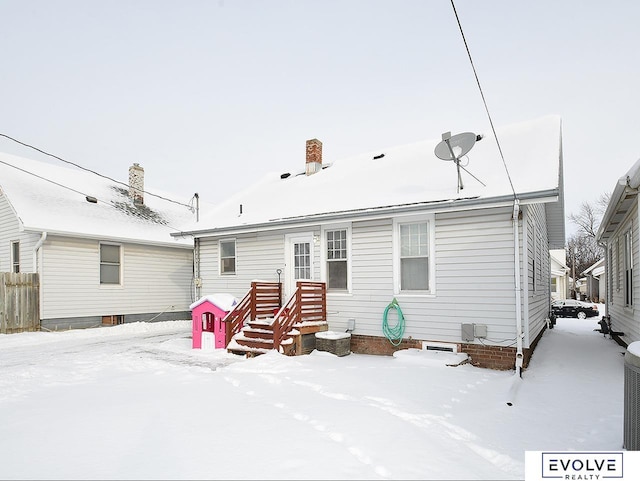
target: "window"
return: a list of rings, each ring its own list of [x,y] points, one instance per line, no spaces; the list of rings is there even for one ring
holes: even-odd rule
[[[623,239],[619,238],[616,243],[617,254],[616,257],[616,291],[618,291],[619,293],[621,287],[620,282],[622,265],[621,260],[621,255],[622,249],[621,244],[622,240]]]
[[[538,259],[538,231],[537,226],[534,221],[533,226],[533,233],[532,262],[532,285],[534,293],[537,289],[538,277],[537,272],[538,264],[539,266]]]
[[[624,270],[624,292],[625,306],[633,306],[633,259],[632,252],[633,248],[632,241],[632,230],[630,229],[624,233],[624,262],[623,266]]]
[[[327,289],[332,290],[348,290],[348,260],[347,237],[347,229],[340,229],[326,231],[326,237],[327,283]]]
[[[20,245],[19,241],[11,242],[11,264],[13,273],[20,273]]]
[[[607,277],[606,289],[607,291],[607,300],[611,303],[613,303],[613,248],[610,244],[608,251],[608,258],[606,267]]]
[[[309,280],[311,279],[311,246],[310,242],[295,242],[293,245],[294,252],[293,253],[294,277],[296,280],[300,280],[304,279]]]
[[[236,243],[235,238],[231,240],[222,240],[219,242],[220,262],[220,274],[225,275],[231,275],[236,273]]]
[[[120,246],[109,244],[100,244],[100,284],[112,285],[116,285],[120,284],[121,260]]]
[[[429,224],[426,220],[421,222],[398,224],[399,246],[399,287],[400,291],[411,292],[425,292],[430,291],[431,287],[430,278],[431,274],[430,264],[431,260],[430,253],[430,239]]]

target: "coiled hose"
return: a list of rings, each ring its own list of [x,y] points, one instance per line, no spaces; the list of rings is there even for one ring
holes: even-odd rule
[[[390,341],[392,345],[397,346],[401,343],[405,329],[405,323],[403,313],[395,297],[392,302],[386,307],[383,316],[383,324],[382,326],[384,335]],[[390,327],[388,323],[388,313],[393,307],[396,311],[398,316],[398,322],[394,327]]]

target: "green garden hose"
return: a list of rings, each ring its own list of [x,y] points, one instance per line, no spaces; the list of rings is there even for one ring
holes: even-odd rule
[[[395,297],[392,302],[386,307],[383,316],[383,333],[394,346],[398,346],[401,342],[404,334],[405,328],[404,315]],[[389,327],[388,320],[388,313],[391,308],[395,309],[398,315],[398,322],[393,328]]]

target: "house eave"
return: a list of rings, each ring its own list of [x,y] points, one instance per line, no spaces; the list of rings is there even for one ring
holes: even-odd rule
[[[314,225],[338,221],[355,220],[365,217],[373,220],[392,216],[410,215],[419,212],[445,212],[471,210],[479,207],[488,208],[509,206],[513,205],[514,198],[513,194],[489,198],[477,197],[437,201],[422,202],[411,204],[378,207],[355,210],[349,210],[301,216],[276,218],[270,219],[266,222],[243,225],[235,225],[179,232],[170,234],[174,236],[184,236],[203,237],[217,235],[232,235],[246,232],[276,230],[291,226],[297,226]],[[560,191],[556,188],[549,190],[518,194],[520,204],[546,203],[558,201]]]
[[[49,236],[56,236],[68,238],[85,239],[91,240],[106,241],[121,243],[125,244],[148,245],[163,247],[181,248],[182,249],[189,250],[193,248],[193,243],[182,243],[177,240],[160,241],[156,240],[138,239],[119,236],[107,236],[92,234],[88,234],[54,230],[30,227],[25,227],[23,232],[39,234],[46,231]],[[186,236],[175,236],[178,237],[188,237]]]

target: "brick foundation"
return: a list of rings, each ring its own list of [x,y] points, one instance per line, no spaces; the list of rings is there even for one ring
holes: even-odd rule
[[[395,346],[385,337],[372,336],[354,335],[352,333],[351,342],[351,351],[355,353],[381,355],[387,355],[391,356],[396,351],[404,349],[414,348],[421,349],[422,345],[421,341],[410,339],[403,339],[399,346]]]
[[[500,370],[508,370],[515,369],[516,347],[509,347],[491,346],[479,344],[457,343],[458,352],[469,354],[471,364],[478,367]],[[361,354],[390,355],[399,350],[412,348],[421,349],[423,340],[403,339],[399,346],[394,346],[386,337],[356,335],[352,334],[350,347],[352,352]],[[545,331],[546,326],[536,338],[529,348],[523,349],[523,368],[527,367],[537,344]]]

